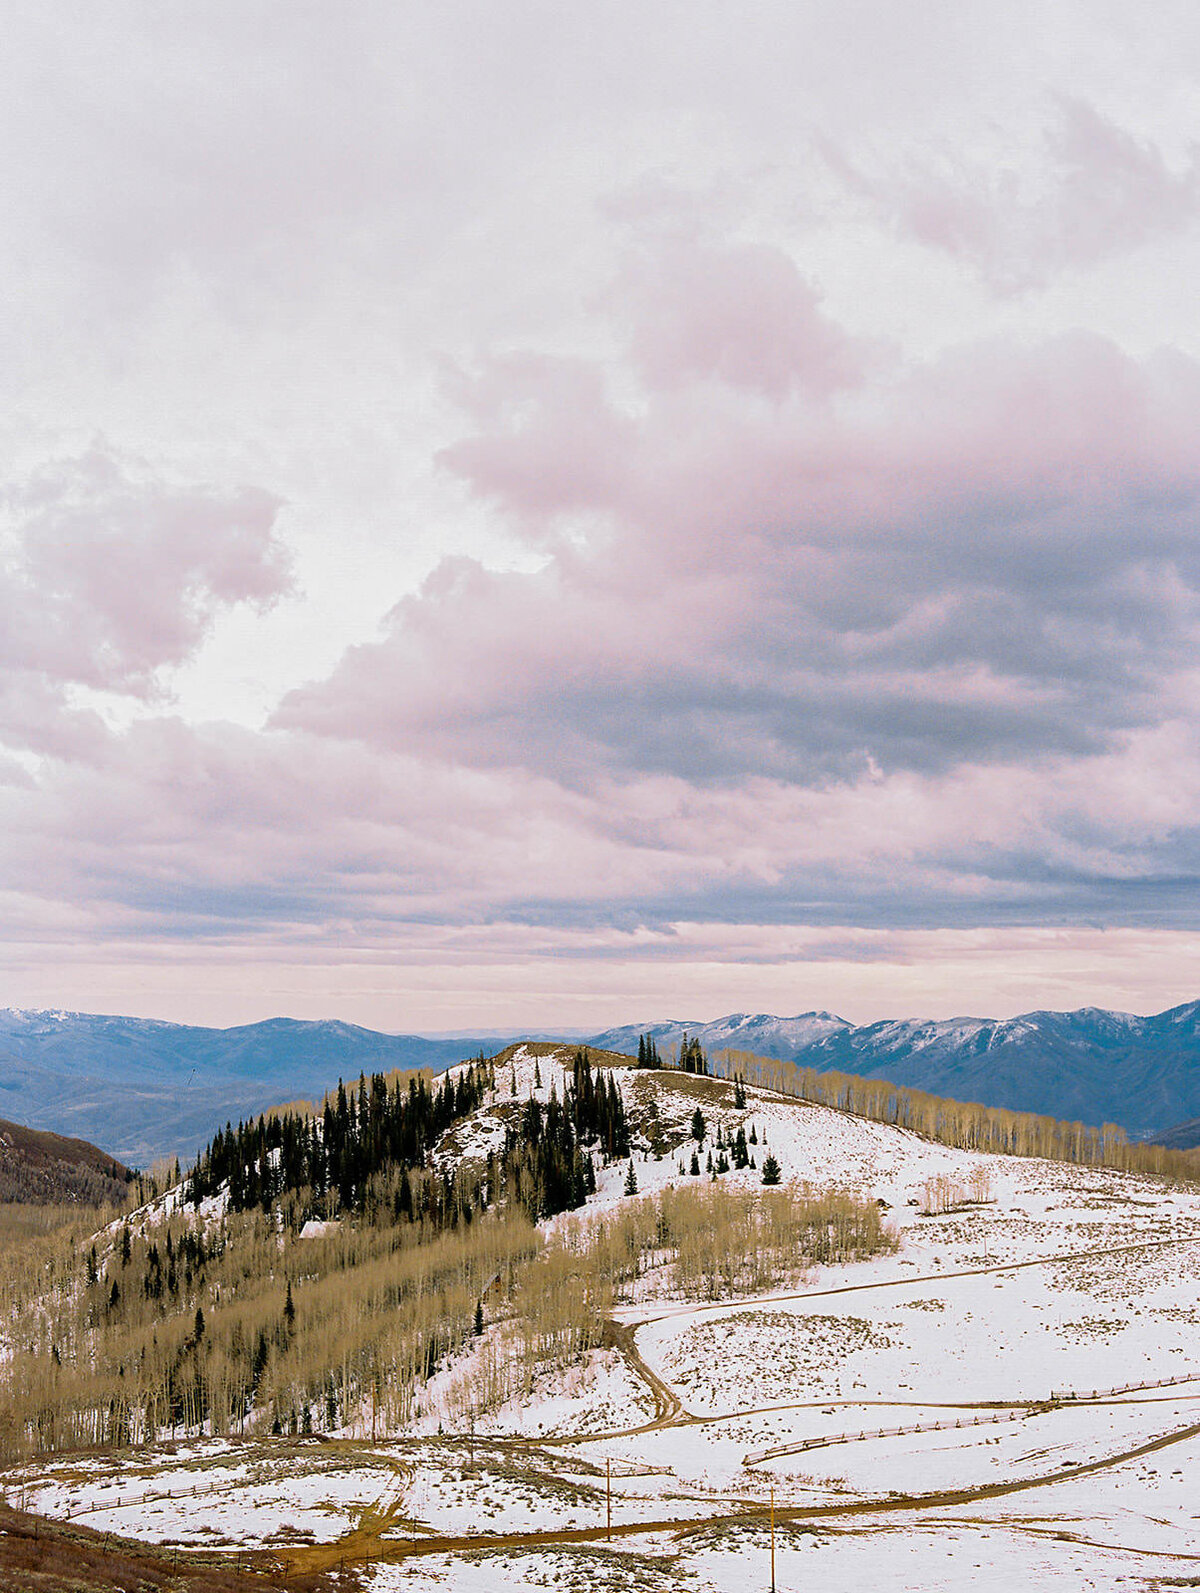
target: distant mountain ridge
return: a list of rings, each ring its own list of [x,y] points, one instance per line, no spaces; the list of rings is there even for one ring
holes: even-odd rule
[[[146,1167],[159,1154],[190,1159],[219,1127],[288,1100],[317,1097],[343,1077],[418,1065],[437,1071],[479,1051],[498,1051],[514,1032],[469,1038],[382,1033],[337,1020],[307,1021],[279,1018],[223,1030],[120,1016],[0,1009],[0,1113],[28,1125],[94,1141],[123,1163]],[[636,1055],[639,1034],[651,1033],[666,1056],[687,1032],[711,1054],[728,1048],[889,1080],[944,1096],[1097,1124],[1115,1121],[1135,1139],[1160,1135],[1200,1115],[1200,1002],[1189,1002],[1148,1017],[1091,1007],[1069,1012],[1036,1011],[1005,1019],[886,1020],[858,1027],[828,1011],[790,1016],[736,1013],[708,1022],[664,1021],[626,1025],[583,1037],[595,1047]],[[543,1030],[521,1038],[552,1038]]]
[[[1200,1113],[1200,1002],[1190,1002],[1147,1017],[1088,1006],[1071,1012],[1036,1011],[1001,1020],[966,1017],[941,1020],[886,1020],[858,1027],[827,1011],[789,1017],[736,1014],[707,1023],[665,1022],[608,1030],[593,1041],[615,1050],[636,1051],[638,1032],[653,1033],[662,1052],[679,1043],[684,1032],[697,1037],[709,1053],[728,1047],[801,1063],[822,1070],[839,1070],[887,1080],[947,1097],[1097,1124],[1114,1121],[1136,1139],[1160,1133]]]
[[[320,1095],[342,1078],[400,1067],[428,1067],[437,1071],[483,1049],[497,1050],[507,1036],[469,1041],[406,1034],[389,1035],[337,1020],[306,1021],[281,1018],[221,1030],[124,1016],[0,1008],[0,1112],[30,1126],[95,1141],[124,1164],[145,1167],[160,1154],[189,1160],[218,1127],[288,1100]]]

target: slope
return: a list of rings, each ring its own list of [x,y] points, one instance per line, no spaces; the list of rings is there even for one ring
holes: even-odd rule
[[[127,1169],[102,1150],[84,1140],[59,1136],[0,1119],[0,1203],[80,1204],[94,1206],[125,1201],[130,1174]]]

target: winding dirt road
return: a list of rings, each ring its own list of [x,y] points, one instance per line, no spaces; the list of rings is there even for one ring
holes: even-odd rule
[[[538,1440],[508,1439],[505,1448],[550,1449],[630,1438],[669,1427],[722,1422],[771,1411],[848,1405],[914,1403],[930,1409],[930,1401],[811,1401],[746,1408],[717,1415],[698,1416],[688,1411],[670,1385],[646,1363],[636,1343],[637,1330],[656,1321],[797,1300],[817,1300],[853,1293],[944,1283],[952,1280],[1200,1243],[1200,1235],[1055,1254],[1018,1261],[791,1293],[774,1293],[742,1301],[705,1303],[626,1322],[606,1322],[606,1343],[617,1349],[653,1399],[654,1417],[639,1425],[597,1433],[560,1435]],[[647,1518],[605,1526],[544,1529],[526,1532],[463,1535],[415,1534],[411,1537],[390,1536],[400,1517],[398,1498],[392,1510],[364,1516],[346,1536],[330,1544],[301,1546],[280,1553],[285,1577],[367,1562],[396,1562],[439,1554],[538,1549],[600,1543],[617,1538],[672,1534],[681,1540],[702,1530],[763,1522],[769,1507],[751,1502],[705,1516]],[[958,1508],[1040,1489],[1123,1465],[1200,1436],[1200,1421],[1091,1461],[1059,1467],[1035,1477],[947,1490],[797,1506],[775,1505],[775,1520],[791,1524]],[[936,1402],[937,1408],[1050,1410],[1054,1402],[1021,1399],[970,1404]],[[1130,1401],[1124,1394],[1078,1402],[1091,1405]],[[1144,1402],[1176,1403],[1164,1394]]]

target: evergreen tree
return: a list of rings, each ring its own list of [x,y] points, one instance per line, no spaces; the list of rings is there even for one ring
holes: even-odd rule
[[[694,1112],[691,1123],[691,1136],[699,1143],[703,1143],[707,1132],[707,1126],[701,1110],[698,1106]]]
[[[695,1177],[700,1175],[700,1165],[697,1152],[693,1151],[689,1171],[689,1175]]]
[[[628,1170],[624,1185],[624,1194],[628,1196],[636,1195],[638,1192],[638,1185],[635,1171],[632,1159],[629,1160]]]
[[[697,1075],[707,1075],[709,1071],[708,1063],[698,1039],[688,1037],[685,1032],[681,1043],[679,1064],[682,1071]]]
[[[482,1336],[484,1329],[484,1312],[481,1298],[477,1303],[475,1311],[474,1322],[474,1333],[476,1337]]]
[[[662,1066],[661,1060],[653,1035],[641,1034],[639,1038],[639,1044],[637,1066],[641,1068],[649,1068],[656,1069]]]
[[[764,1161],[761,1180],[763,1185],[772,1186],[780,1184],[781,1180],[781,1170],[779,1164],[773,1154],[769,1154]]]

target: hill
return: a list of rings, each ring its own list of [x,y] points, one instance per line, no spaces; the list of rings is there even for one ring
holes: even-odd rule
[[[795,1099],[762,1081],[795,1082],[795,1069],[769,1062],[745,1080],[645,1067],[593,1053],[589,1076],[573,1047],[522,1043],[435,1081],[369,1078],[338,1093],[314,1119],[286,1112],[210,1145],[199,1188],[185,1182],[86,1241],[18,1270],[0,1253],[9,1316],[0,1338],[0,1486],[29,1509],[178,1551],[180,1580],[216,1552],[290,1586],[324,1571],[377,1593],[595,1585],[733,1590],[766,1584],[773,1550],[781,1586],[1010,1589],[1173,1584],[1195,1567],[1195,1488],[1200,1475],[1195,1293],[1200,1259],[1200,1195],[1186,1160],[1133,1147],[1137,1172],[1103,1164],[1116,1139],[897,1093],[870,1080],[826,1079],[833,1104]],[[942,1138],[869,1117],[891,1098]],[[563,1183],[570,1147],[592,1161],[582,1192]],[[993,1153],[1042,1140],[1058,1158]],[[772,1158],[784,1182],[763,1183]]]
[[[0,1203],[101,1206],[125,1201],[130,1174],[127,1169],[98,1147],[80,1139],[68,1138],[0,1119]]]
[[[1200,1148],[1200,1118],[1185,1121],[1148,1138],[1147,1143],[1171,1149],[1186,1150]]]

